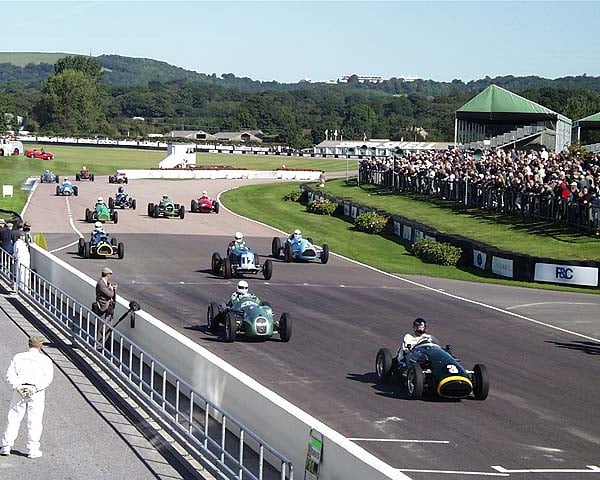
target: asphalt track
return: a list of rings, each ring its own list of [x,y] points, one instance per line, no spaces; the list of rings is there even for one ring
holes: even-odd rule
[[[112,266],[122,295],[139,301],[143,308],[281,395],[415,479],[465,479],[499,477],[538,479],[600,478],[600,472],[587,467],[600,464],[600,423],[595,416],[600,407],[600,363],[599,296],[576,294],[413,277],[408,282],[333,256],[328,264],[288,264],[276,260],[272,281],[250,278],[250,287],[278,312],[289,311],[294,321],[292,340],[286,344],[278,341],[225,343],[205,330],[205,314],[208,301],[224,301],[235,288],[235,282],[213,277],[209,270],[211,252],[222,252],[236,230],[244,231],[248,242],[260,255],[268,255],[274,231],[223,211],[219,215],[189,214],[184,220],[147,218],[146,203],[158,200],[163,192],[189,207],[190,200],[205,188],[212,195],[241,183],[237,181],[135,181],[125,188],[138,202],[138,210],[122,212],[118,224],[105,227],[125,244],[125,260],[81,260],[76,254],[76,246],[62,248],[77,240],[76,229],[88,236],[92,226],[82,221],[84,208],[92,205],[98,194],[106,197],[117,188],[98,176],[96,183],[79,182],[81,196],[68,199],[53,196],[55,185],[41,184],[33,194],[26,216],[35,231],[44,231],[51,250],[61,248],[56,254],[95,279],[102,265]],[[380,345],[395,349],[416,316],[427,318],[430,331],[443,343],[450,343],[467,368],[484,362],[491,376],[490,397],[485,401],[408,400],[400,385],[381,386],[375,384],[374,357]],[[67,204],[73,217],[70,225]]]

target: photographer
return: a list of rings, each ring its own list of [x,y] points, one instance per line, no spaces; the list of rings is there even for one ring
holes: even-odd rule
[[[101,276],[96,285],[96,300],[92,306],[92,311],[101,318],[106,320],[106,327],[100,322],[97,323],[96,339],[96,349],[101,350],[105,343],[107,330],[111,324],[113,317],[115,306],[116,293],[118,285],[110,283],[113,273],[110,268],[104,267],[101,272]]]

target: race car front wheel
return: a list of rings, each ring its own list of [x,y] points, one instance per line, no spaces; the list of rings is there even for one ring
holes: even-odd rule
[[[475,364],[473,371],[473,394],[475,399],[480,400],[484,400],[487,398],[489,391],[489,379],[486,367],[482,364]]]
[[[412,364],[407,373],[407,390],[410,397],[414,399],[419,399],[423,396],[424,380],[424,375],[421,366],[418,364]]]
[[[389,381],[391,374],[392,360],[392,356],[390,352],[387,348],[381,348],[378,352],[376,358],[376,370],[377,378],[380,383],[386,383]]]

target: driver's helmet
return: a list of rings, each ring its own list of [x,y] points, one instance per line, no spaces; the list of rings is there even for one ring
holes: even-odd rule
[[[68,177],[64,177],[63,182],[64,183],[69,181],[69,178]]]
[[[239,231],[235,233],[234,238],[236,243],[241,244],[243,241],[243,234]]]
[[[203,191],[201,195],[203,197],[208,197],[208,195],[207,191]]]
[[[97,199],[97,203],[102,204],[104,203],[103,197],[98,197]]]
[[[87,169],[86,165],[85,167],[84,165],[82,168],[83,171],[86,171]]]
[[[422,318],[418,318],[414,320],[413,325],[413,330],[416,337],[419,337],[427,332],[427,326],[426,321]]]
[[[122,186],[121,185],[118,189],[118,193],[124,193],[124,187]]]
[[[235,291],[239,294],[247,294],[249,286],[248,287],[248,282],[244,280],[240,280],[237,285],[237,290]]]
[[[51,172],[49,170],[45,170],[45,173],[48,174]]]
[[[301,230],[300,229],[296,229],[293,233],[293,235],[294,239],[299,240],[302,238]]]
[[[96,231],[101,231],[103,228],[103,226],[101,222],[100,221],[96,221],[94,225]]]
[[[162,197],[163,200],[167,200],[169,198],[167,194],[163,194]]]

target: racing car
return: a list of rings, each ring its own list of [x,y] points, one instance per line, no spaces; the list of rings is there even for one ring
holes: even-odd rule
[[[208,305],[207,317],[208,330],[213,333],[217,332],[221,324],[225,326],[225,341],[234,342],[239,334],[254,338],[271,338],[275,333],[279,335],[281,341],[286,342],[290,341],[292,330],[292,319],[289,313],[282,313],[279,320],[275,320],[273,310],[267,302],[261,302],[259,298],[253,295],[242,297],[230,305],[222,305],[212,302]]]
[[[125,172],[116,171],[113,175],[109,176],[108,179],[109,183],[123,183],[128,184],[128,180],[127,176]]]
[[[40,177],[40,182],[43,183],[59,183],[59,176],[48,170],[46,170]]]
[[[84,165],[80,171],[80,172],[76,173],[75,176],[76,180],[79,181],[84,180],[88,180],[93,182],[95,178],[93,173],[91,173]]]
[[[50,153],[52,152],[38,151],[37,149],[34,149],[30,150],[26,150],[25,152],[25,156],[29,158],[33,158],[45,160],[50,160],[54,159],[54,154]]]
[[[388,383],[393,375],[400,378],[406,388],[409,398],[420,399],[425,394],[436,395],[443,398],[460,399],[472,396],[478,400],[485,400],[489,392],[489,379],[486,367],[482,364],[475,364],[473,370],[466,370],[458,359],[452,355],[450,347],[442,348],[433,337],[427,335],[414,345],[411,351],[405,355],[404,360],[398,361],[397,355],[394,359],[387,348],[382,348],[378,351],[375,364],[378,381],[382,383]]]
[[[299,233],[298,229],[294,234],[290,235],[282,244],[280,237],[274,237],[272,241],[272,257],[279,258],[282,252],[286,262],[299,261],[309,261],[319,259],[322,264],[327,264],[329,257],[329,248],[326,243],[321,247],[317,246],[310,237],[304,239]]]
[[[113,209],[109,209],[106,205],[102,203],[98,203],[93,210],[86,207],[85,214],[85,218],[86,222],[91,223],[98,221],[103,223],[111,221],[117,224],[118,222],[118,212]]]
[[[125,193],[118,192],[114,198],[109,196],[109,209],[119,208],[123,209],[128,208],[135,210],[136,208],[136,200],[130,197]]]
[[[265,280],[271,280],[273,267],[271,259],[267,259],[262,266],[260,263],[260,258],[258,254],[254,253],[252,249],[245,246],[234,249],[229,249],[228,253],[223,257],[217,252],[213,252],[211,260],[211,268],[214,275],[222,275],[226,279],[243,274],[255,274],[262,273]]]
[[[196,212],[205,213],[209,213],[213,212],[217,214],[219,213],[219,202],[210,198],[210,197],[204,195],[197,199],[192,199],[190,211],[194,213]]]
[[[103,235],[97,236],[92,236],[92,239],[87,243],[84,238],[80,238],[78,242],[78,254],[84,258],[97,257],[108,258],[116,255],[119,259],[124,259],[124,244],[121,242],[117,242],[116,238],[109,238],[108,234],[104,233]]]
[[[179,217],[180,219],[184,219],[185,213],[185,206],[172,202],[169,198],[168,200],[163,199],[159,204],[150,203],[148,204],[147,211],[149,217],[158,218],[159,216],[170,217]]]
[[[56,186],[56,195],[59,196],[72,196],[70,195],[78,196],[78,187],[69,182],[64,182],[61,184]]]

